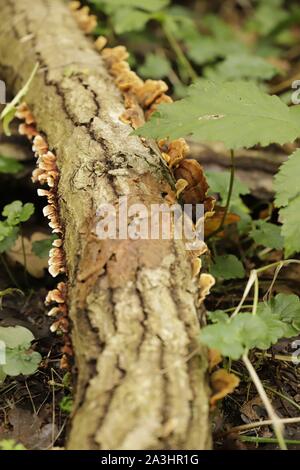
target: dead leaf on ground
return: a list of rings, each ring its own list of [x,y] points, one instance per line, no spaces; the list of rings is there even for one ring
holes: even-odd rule
[[[45,450],[51,448],[53,443],[52,439],[53,435],[56,436],[58,432],[57,426],[54,423],[54,429],[51,423],[43,425],[42,419],[37,415],[34,414],[27,410],[20,408],[14,408],[8,412],[8,416],[9,422],[12,427],[12,430],[5,430],[4,427],[0,428],[0,439],[14,439],[16,442],[21,443],[29,450]]]
[[[235,374],[231,373],[224,369],[219,369],[211,375],[211,383],[212,389],[214,393],[210,400],[211,407],[215,407],[218,400],[222,399],[227,395],[233,392],[235,388],[240,384],[240,380]]]
[[[264,408],[263,403],[260,397],[257,395],[255,397],[243,404],[240,410],[243,421],[247,423],[261,420],[262,417],[266,417]]]
[[[208,352],[209,367],[209,371],[213,370],[216,365],[217,365],[222,361],[222,357],[219,351],[215,349],[209,349]]]
[[[24,237],[24,246],[26,257],[26,266],[27,270],[33,277],[38,278],[42,278],[44,275],[44,270],[48,268],[48,260],[39,257],[35,255],[32,251],[32,242],[43,240],[49,238],[49,235],[42,232],[34,232],[30,238]],[[23,237],[19,236],[14,245],[7,253],[10,260],[16,263],[17,262],[24,266],[25,262],[22,243],[22,238]]]
[[[216,206],[214,210],[214,214],[210,217],[205,219],[204,227],[205,229],[205,237],[209,236],[211,234],[216,231],[220,227],[222,219],[223,218],[225,209],[219,206]],[[239,216],[233,213],[227,213],[223,225],[226,226],[236,223],[240,220]],[[219,238],[224,236],[224,231],[218,233]]]

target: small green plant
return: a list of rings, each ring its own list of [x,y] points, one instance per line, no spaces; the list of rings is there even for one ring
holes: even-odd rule
[[[279,294],[267,301],[259,302],[259,274],[271,268],[277,268],[269,293],[281,268],[291,263],[300,264],[299,260],[285,260],[258,269],[252,270],[241,300],[230,317],[225,310],[219,310],[209,313],[210,324],[204,327],[201,332],[201,342],[213,349],[217,349],[222,355],[234,360],[242,359],[256,387],[272,421],[277,440],[282,449],[286,449],[286,444],[283,436],[282,425],[269,400],[258,376],[248,357],[249,351],[255,349],[267,350],[281,338],[295,337],[300,331],[300,300],[298,296],[291,294]],[[254,286],[254,294],[252,308],[246,307],[246,311],[241,312],[245,301]]]
[[[245,270],[241,261],[235,256],[231,254],[226,254],[224,255],[219,255],[214,258],[214,262],[210,270],[211,274],[218,279],[229,280],[229,279],[244,278],[245,276]]]
[[[24,295],[23,291],[19,290],[21,289],[13,288],[8,288],[1,291],[0,292],[0,310],[2,307],[2,301],[5,296],[10,295],[18,294],[20,295]]]
[[[276,344],[280,338],[287,338],[295,336],[300,332],[300,301],[297,295],[279,294],[269,301],[259,302],[255,313],[245,312],[234,315],[230,317],[225,311],[219,310],[209,313],[209,318],[212,323],[203,329],[201,335],[201,340],[211,348],[219,350],[223,356],[229,357],[235,360],[240,359],[245,351],[255,348],[265,350],[269,349],[272,345]]]
[[[265,220],[257,220],[252,223],[252,227],[248,235],[254,240],[256,244],[273,249],[279,250],[283,249],[284,244],[284,240],[281,234],[281,227]]]
[[[23,204],[21,201],[17,200],[5,206],[2,212],[2,216],[6,218],[2,221],[0,221],[0,253],[3,253],[12,247],[16,240],[20,232],[20,224],[28,220],[34,212],[34,205],[31,203],[27,203]]]
[[[74,402],[72,396],[68,395],[62,398],[59,404],[61,411],[67,414],[71,414]]]
[[[137,43],[142,42],[148,46],[150,51],[157,49],[158,53],[151,52],[143,65],[138,67],[139,72],[144,76],[152,78],[168,77],[177,96],[184,96],[185,86],[196,79],[201,74],[207,78],[222,80],[245,79],[260,83],[270,80],[282,71],[274,63],[270,63],[270,58],[284,57],[287,45],[293,46],[297,40],[289,28],[299,21],[300,8],[292,5],[287,12],[281,0],[254,3],[243,27],[236,28],[226,22],[222,17],[207,11],[198,17],[187,7],[168,0],[145,1],[131,0],[89,0],[99,14],[100,20],[95,33],[109,36],[110,40],[114,40],[115,35],[123,35],[119,42],[127,41],[133,53]],[[131,65],[138,63],[135,57],[131,56]],[[167,51],[167,58],[161,53],[164,46]],[[161,63],[161,71],[157,67]]]
[[[7,157],[0,155],[0,173],[11,174],[15,174],[19,172],[23,169],[23,165],[19,162],[12,158]]]
[[[0,450],[8,450],[13,451],[22,450],[26,450],[26,449],[23,445],[23,444],[18,443],[13,439],[2,439],[4,440],[0,440]]]
[[[1,325],[0,330],[1,358],[0,369],[0,381],[3,382],[7,376],[28,375],[35,373],[42,358],[39,353],[31,349],[31,342],[34,341],[34,337],[30,330],[22,326],[8,327],[2,327]]]
[[[21,231],[21,224],[29,219],[34,212],[34,205],[31,203],[27,203],[23,204],[21,201],[17,200],[3,207],[2,215],[6,218],[0,222],[0,259],[11,280],[16,287],[19,287],[18,283],[11,272],[3,254],[11,248],[15,243],[18,237],[21,233],[24,259],[24,267],[26,271],[26,256],[23,238]]]

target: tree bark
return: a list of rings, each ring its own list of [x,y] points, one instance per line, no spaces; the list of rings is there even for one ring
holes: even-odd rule
[[[192,276],[191,264],[182,241],[154,240],[99,240],[96,235],[97,209],[105,201],[117,207],[120,196],[129,196],[130,202],[165,203],[164,194],[170,190],[168,175],[154,143],[145,145],[138,137],[130,135],[132,128],[118,120],[124,109],[122,97],[112,81],[99,54],[93,49],[93,45],[79,30],[66,5],[60,0],[0,0],[1,14],[0,47],[0,75],[14,94],[25,84],[36,62],[41,65],[25,100],[35,116],[39,131],[46,136],[50,148],[57,157],[60,179],[58,189],[60,217],[64,227],[64,249],[66,253],[69,315],[72,325],[72,337],[78,371],[75,401],[67,449],[206,449],[210,447],[210,433],[208,421],[208,391],[206,375],[206,352],[199,342],[199,323],[197,317],[197,281]]]

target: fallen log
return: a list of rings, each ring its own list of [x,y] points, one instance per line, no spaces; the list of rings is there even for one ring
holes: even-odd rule
[[[206,375],[206,352],[199,342],[198,299],[198,279],[193,276],[191,263],[182,240],[102,240],[97,237],[98,208],[105,202],[118,207],[120,197],[126,196],[133,202],[147,205],[166,202],[165,196],[173,193],[168,172],[155,145],[131,135],[132,128],[118,119],[125,109],[122,96],[114,84],[99,53],[94,50],[92,42],[83,35],[65,4],[60,0],[0,0],[1,13],[0,44],[0,75],[12,93],[17,93],[27,80],[36,62],[40,67],[25,99],[35,119],[38,131],[46,140],[50,150],[56,155],[59,178],[57,193],[59,219],[62,227],[67,279],[67,303],[77,370],[75,402],[67,445],[68,449],[205,449],[210,448],[210,432],[208,418],[208,391]]]

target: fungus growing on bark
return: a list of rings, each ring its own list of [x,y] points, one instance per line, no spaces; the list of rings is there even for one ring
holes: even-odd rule
[[[26,103],[22,102],[24,103],[20,104],[16,112],[15,116],[19,119],[25,121],[25,124],[30,125],[35,123],[34,117],[33,116]]]
[[[152,104],[151,106],[145,113],[146,120],[148,120],[155,111],[157,111],[158,106],[161,104],[168,104],[173,102],[172,98],[164,93],[162,95],[158,96]]]
[[[66,297],[66,284],[63,282],[59,282],[56,288],[48,292],[48,293],[45,300],[45,304],[48,305],[52,303],[62,304],[65,303]]]
[[[22,125],[21,123],[18,130],[20,135],[25,136],[30,140],[31,140],[37,135],[37,131],[35,127],[35,126],[23,123]]]
[[[104,47],[106,46],[107,42],[107,38],[103,36],[99,36],[96,40],[94,44],[98,52],[101,52]]]
[[[180,195],[188,185],[188,182],[184,179],[178,179],[176,182],[175,186],[176,190],[176,197],[178,198]]]
[[[195,160],[189,159],[182,159],[177,167],[174,171],[174,175],[176,179],[185,179],[188,183],[187,187],[184,194],[184,203],[202,203],[205,201],[207,192],[209,187],[206,180],[202,166]],[[182,151],[182,157],[184,154]]]
[[[19,127],[19,131],[22,135],[26,135],[29,140],[33,140],[32,149],[37,159],[37,168],[34,169],[32,175],[32,181],[37,182],[43,185],[47,184],[49,189],[38,188],[37,192],[39,196],[47,198],[48,204],[43,208],[43,215],[49,219],[49,225],[53,233],[58,233],[62,234],[63,231],[60,222],[57,200],[57,187],[59,179],[59,173],[56,162],[56,156],[49,149],[48,143],[37,131],[34,118],[26,103],[22,103],[18,108],[17,113],[17,117],[25,121]],[[51,325],[50,330],[54,332],[59,330],[64,333],[64,337],[65,343],[63,347],[63,355],[61,361],[61,367],[68,367],[68,356],[72,356],[71,342],[67,335],[68,331],[68,326],[66,300],[66,283],[60,282],[55,289],[49,292],[46,298],[45,305],[54,303],[58,305],[52,307],[48,313],[49,316],[59,317],[57,321]],[[52,248],[49,253],[48,265],[50,274],[54,277],[65,272],[65,257],[63,249],[63,240],[60,238],[53,241]]]
[[[136,90],[136,94],[139,104],[145,109],[152,105],[153,102],[165,92],[168,90],[168,86],[164,81],[160,80],[153,80],[148,79],[144,83],[140,88]]]
[[[101,54],[107,65],[108,65],[110,69],[111,67],[114,63],[119,63],[119,62],[127,60],[129,56],[129,54],[125,46],[117,46],[113,48],[104,48]]]
[[[202,266],[202,262],[200,258],[198,257],[197,257],[192,260],[192,273],[193,277],[197,277],[200,272]]]
[[[214,286],[215,282],[215,280],[213,276],[207,273],[203,273],[200,275],[199,282],[199,293],[198,304],[201,305],[206,297],[210,292],[210,289]]]
[[[54,247],[50,250],[49,255],[48,265],[49,267],[49,273],[54,277],[56,277],[60,274],[65,272],[65,258],[64,253],[61,247]]]
[[[69,7],[78,24],[78,25],[83,32],[87,34],[91,33],[94,30],[97,25],[97,18],[95,15],[91,15],[90,12],[90,7],[86,6],[81,7],[81,5],[79,1],[74,1],[70,2]]]
[[[46,153],[48,152],[48,145],[47,143],[41,135],[36,135],[33,141],[33,144],[32,149],[36,156],[41,156]]]

